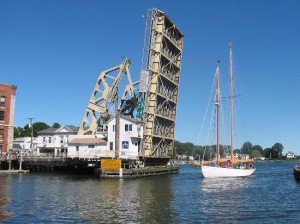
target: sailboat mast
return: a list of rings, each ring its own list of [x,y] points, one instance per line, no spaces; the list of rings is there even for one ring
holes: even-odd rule
[[[218,164],[220,157],[220,77],[219,60],[217,65],[216,72],[216,104],[216,111],[217,129],[217,139],[216,146],[217,162]]]
[[[233,65],[232,48],[232,44],[230,41],[229,45],[230,51],[230,119],[231,123],[230,127],[231,131],[231,162],[234,158],[234,152],[233,154],[234,148],[234,102],[233,85]]]

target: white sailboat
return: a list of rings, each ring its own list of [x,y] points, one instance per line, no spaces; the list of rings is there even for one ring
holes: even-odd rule
[[[202,173],[205,179],[206,178],[234,177],[243,177],[252,175],[255,171],[252,159],[244,160],[239,160],[235,159],[233,150],[234,150],[234,116],[233,111],[234,105],[233,82],[233,70],[232,47],[231,42],[229,46],[230,50],[230,109],[231,143],[230,150],[231,154],[230,159],[226,158],[222,159],[220,156],[220,105],[221,101],[220,96],[220,75],[219,64],[217,65],[216,72],[216,78],[217,82],[216,87],[216,99],[215,103],[216,107],[216,114],[217,132],[216,136],[217,140],[216,145],[216,159],[209,161],[202,161],[201,166]]]

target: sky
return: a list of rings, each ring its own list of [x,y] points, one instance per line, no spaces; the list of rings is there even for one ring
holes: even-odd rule
[[[242,124],[246,133],[242,135],[243,139],[236,143],[238,148],[245,140],[265,148],[271,147],[276,143],[281,143],[284,147],[284,153],[290,150],[300,155],[300,96],[299,90],[300,76],[299,72],[300,58],[300,0],[254,0],[250,1],[220,0],[161,1],[157,0],[113,0],[109,1],[91,0],[0,0],[0,82],[17,86],[15,118],[15,126],[22,127],[26,125],[29,117],[34,117],[33,122],[44,122],[51,126],[55,122],[65,125],[80,126],[85,110],[99,73],[123,62],[127,56],[133,61],[130,70],[133,81],[139,80],[142,63],[145,30],[147,10],[151,8],[157,8],[166,13],[184,34],[184,42],[175,135],[175,140],[202,145],[206,144],[205,135],[201,131],[217,61],[220,60],[221,75],[227,76],[229,69],[229,52],[228,43],[232,41],[235,70],[238,76],[244,119]]]

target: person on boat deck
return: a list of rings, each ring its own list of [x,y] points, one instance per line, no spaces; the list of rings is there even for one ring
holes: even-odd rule
[[[224,166],[222,162],[219,162],[219,167],[222,167],[223,169]]]
[[[238,163],[238,169],[244,169],[244,164],[240,163]]]
[[[249,165],[250,169],[253,169],[254,167],[253,163],[251,162]]]
[[[228,168],[232,168],[233,166],[233,165],[229,159],[227,165]]]

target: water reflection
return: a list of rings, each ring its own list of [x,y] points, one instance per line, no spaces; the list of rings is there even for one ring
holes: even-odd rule
[[[134,223],[172,223],[173,217],[174,216],[171,210],[172,192],[172,180],[167,176],[159,176],[155,177],[150,177],[137,179],[119,180],[104,180],[100,181],[98,187],[94,190],[99,201],[97,204],[98,210],[96,211],[101,211],[101,215],[99,217],[99,213],[91,211],[86,218],[94,220],[97,222],[108,223],[117,223],[128,222],[128,220]],[[86,208],[81,209],[81,212],[86,211]]]
[[[244,189],[248,187],[248,186],[252,184],[252,180],[251,177],[245,177],[247,178],[242,177],[240,178],[220,178],[218,179],[214,178],[210,179],[208,178],[204,178],[201,184],[202,191],[209,193],[216,192],[222,192],[229,191],[234,192],[235,190]]]
[[[173,183],[172,174],[167,176],[160,176],[147,178],[139,180],[139,186],[137,190],[140,203],[142,223],[175,223],[175,215],[171,207],[171,204],[173,200]]]
[[[300,184],[294,180],[292,173],[293,164],[285,163],[263,163],[257,165],[257,171],[254,176],[243,178],[203,179],[199,170],[188,166],[181,166],[179,174],[135,179],[119,180],[96,180],[94,176],[85,176],[56,173],[31,173],[27,175],[14,175],[0,176],[0,198],[1,222],[6,223],[176,223],[292,223],[298,223],[300,218],[299,212],[300,200]],[[7,219],[3,220],[3,210],[11,212],[12,216]]]
[[[203,179],[203,180],[200,186],[203,193],[202,203],[203,211],[206,217],[213,217],[217,215],[219,217],[219,221],[227,222],[231,223],[244,217],[249,213],[249,208],[248,204],[250,199],[249,196],[249,190],[253,184],[253,180],[250,176],[246,178],[231,178],[209,179]],[[223,217],[228,217],[223,220],[222,221]]]
[[[4,221],[4,220],[9,218],[12,214],[5,210],[5,208],[10,202],[11,201],[10,196],[10,191],[9,193],[10,188],[10,184],[11,180],[10,175],[2,174],[0,174],[0,222]]]
[[[159,176],[135,179],[115,180],[105,180],[97,181],[94,176],[86,177],[49,173],[31,173],[30,175],[12,176],[12,181],[1,181],[0,187],[4,185],[13,192],[12,201],[6,209],[13,212],[13,216],[6,223],[14,223],[27,221],[25,223],[43,223],[47,222],[60,223],[72,222],[79,223],[122,223],[126,222],[137,223],[174,223],[174,213],[172,212],[171,205],[173,199],[172,184],[172,176]],[[1,204],[5,202],[4,197],[7,205],[9,193],[2,191]]]

